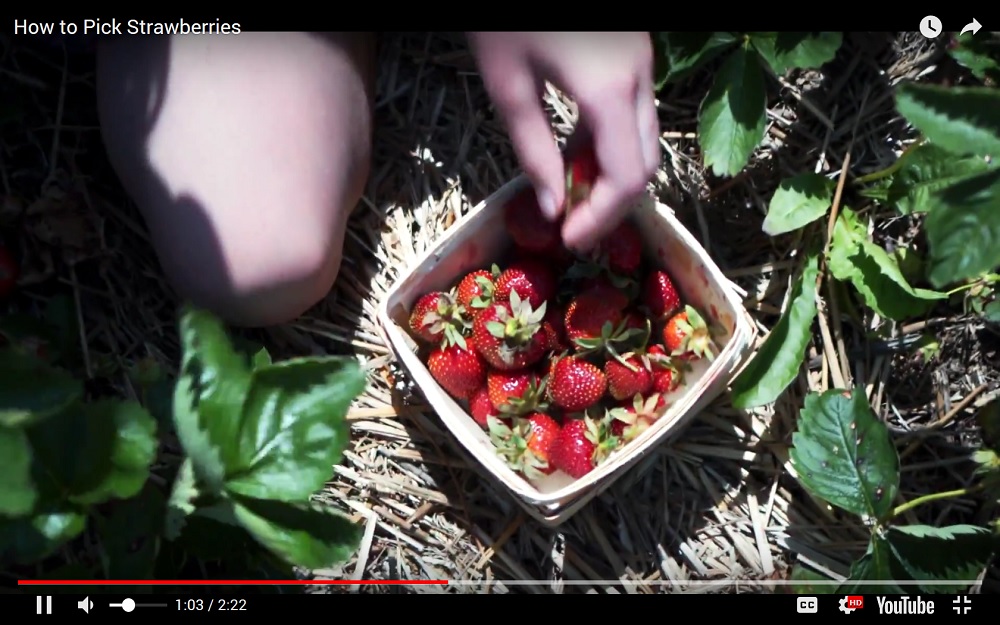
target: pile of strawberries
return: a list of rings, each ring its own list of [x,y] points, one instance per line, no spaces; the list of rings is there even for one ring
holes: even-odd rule
[[[562,245],[559,222],[549,222],[542,214],[530,188],[505,205],[505,225],[514,245],[507,262],[467,273],[450,291],[425,293],[411,308],[409,329],[425,346],[424,362],[437,382],[455,399],[466,402],[470,416],[485,430],[508,465],[532,482],[559,470],[578,480],[654,423],[669,407],[667,396],[679,387],[692,359],[715,357],[711,333],[700,312],[682,302],[670,275],[643,262],[641,234],[631,220],[622,223],[584,258],[573,254]],[[579,198],[595,168],[587,160],[571,163],[569,198]]]

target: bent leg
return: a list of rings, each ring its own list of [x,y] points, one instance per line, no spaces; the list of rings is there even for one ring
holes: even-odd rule
[[[328,293],[339,271],[347,217],[360,198],[368,172],[371,149],[372,41],[368,36],[350,34],[246,33],[235,36],[183,36],[156,38],[125,38],[103,43],[98,55],[98,96],[102,130],[109,157],[124,186],[142,210],[163,269],[182,296],[238,325],[257,326],[284,322],[301,314]]]

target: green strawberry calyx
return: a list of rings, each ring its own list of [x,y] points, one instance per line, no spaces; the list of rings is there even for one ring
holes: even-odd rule
[[[546,311],[546,302],[542,303],[537,309],[532,309],[530,301],[521,299],[515,290],[511,290],[509,303],[510,312],[504,307],[497,307],[496,312],[497,319],[486,324],[486,328],[490,335],[502,342],[505,347],[516,348],[530,344],[535,334],[541,330]]]
[[[678,356],[690,354],[713,361],[715,356],[715,346],[711,331],[701,314],[691,305],[685,305],[686,319],[677,320],[677,328],[685,335],[679,347],[671,355]]]
[[[512,427],[492,415],[486,418],[491,441],[496,449],[497,454],[507,463],[508,467],[517,472],[521,473],[530,480],[541,479],[549,467],[548,460],[535,453],[529,446],[531,438],[534,434],[531,423],[527,419],[516,418]]]
[[[544,412],[549,405],[545,398],[545,394],[548,378],[544,376],[541,378],[531,377],[527,389],[518,397],[509,397],[499,408],[500,413],[506,416],[520,416],[534,412]]]

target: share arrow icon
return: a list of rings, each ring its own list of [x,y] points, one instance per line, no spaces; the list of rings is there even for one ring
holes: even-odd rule
[[[964,35],[965,33],[970,32],[974,35],[978,33],[982,26],[977,19],[973,18],[972,22],[963,27],[960,35]]]

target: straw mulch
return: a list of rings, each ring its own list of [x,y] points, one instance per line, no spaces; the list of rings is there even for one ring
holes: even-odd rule
[[[853,383],[865,385],[877,410],[897,433],[905,460],[903,496],[963,485],[971,472],[963,456],[973,410],[996,392],[996,338],[957,313],[882,332],[886,339],[863,345],[856,331],[840,326],[837,311],[824,311],[814,350],[794,387],[774,406],[744,414],[720,398],[686,430],[559,529],[547,530],[528,518],[507,495],[497,492],[460,451],[435,417],[407,387],[375,322],[375,309],[399,273],[467,210],[516,174],[516,161],[459,36],[403,34],[383,38],[378,86],[375,160],[367,192],[351,223],[341,278],[328,298],[296,323],[251,334],[278,355],[356,352],[371,370],[370,388],[351,410],[352,444],[321,498],[354,514],[366,530],[358,554],[341,568],[309,573],[319,578],[454,580],[449,590],[430,587],[396,588],[400,592],[742,592],[773,589],[767,581],[787,579],[791,565],[801,561],[839,579],[866,544],[867,529],[809,499],[785,472],[794,419],[806,391]],[[33,292],[43,299],[50,283],[70,285],[80,301],[91,373],[128,395],[133,392],[122,373],[135,360],[150,356],[173,369],[178,358],[174,296],[162,281],[140,221],[104,162],[93,112],[93,66],[55,52],[19,46],[7,47],[1,70],[33,112],[13,133],[6,129],[3,177],[8,213],[27,205]],[[766,141],[746,172],[728,181],[709,178],[702,169],[695,137],[697,108],[711,75],[707,70],[661,97],[663,164],[652,189],[683,219],[740,289],[763,337],[778,319],[795,261],[796,236],[769,239],[759,229],[768,199],[781,178],[805,170],[838,173],[849,153],[851,177],[883,168],[910,138],[892,108],[891,85],[930,71],[943,55],[918,36],[850,35],[836,60],[821,72],[800,72],[786,79],[773,78]],[[974,522],[976,507],[960,499],[920,509],[923,522]],[[933,328],[941,342],[940,355],[928,365],[904,345],[923,328]],[[576,122],[573,105],[553,90],[546,96],[558,134],[567,134]],[[913,230],[898,220],[883,220],[876,236],[905,246]]]

